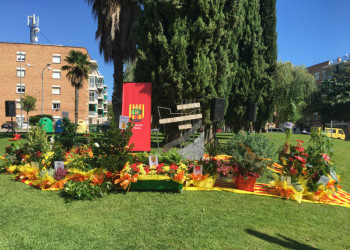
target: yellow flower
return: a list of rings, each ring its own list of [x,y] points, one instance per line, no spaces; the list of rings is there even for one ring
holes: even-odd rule
[[[168,172],[170,169],[170,167],[169,166],[165,166],[163,167],[164,171]]]
[[[157,171],[155,170],[151,170],[149,173],[149,175],[156,175],[157,173]]]

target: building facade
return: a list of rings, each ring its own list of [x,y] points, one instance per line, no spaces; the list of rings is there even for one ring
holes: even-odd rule
[[[83,120],[87,123],[94,122],[95,124],[104,119],[104,109],[99,109],[99,103],[104,104],[103,100],[98,102],[98,94],[101,90],[104,96],[106,86],[103,82],[103,77],[98,71],[98,66],[96,61],[91,60],[86,48],[54,45],[29,44],[13,43],[0,43],[0,71],[2,95],[0,99],[0,124],[11,119],[5,115],[5,101],[16,101],[16,116],[14,120],[18,123],[27,120],[27,114],[21,110],[20,99],[25,95],[29,95],[33,96],[37,99],[36,106],[36,111],[29,112],[29,116],[37,115],[42,113],[52,115],[55,120],[62,118],[62,112],[68,112],[69,118],[73,122],[75,109],[74,106],[74,88],[66,76],[67,71],[62,71],[61,67],[67,63],[64,60],[71,50],[76,50],[87,54],[93,65],[89,77],[89,81],[85,81],[79,92],[79,119]],[[102,79],[103,88],[97,88],[97,85],[92,88],[96,102],[95,112],[90,112],[90,84],[91,78]],[[89,118],[96,117],[96,120]],[[105,103],[107,104],[107,97]]]
[[[92,63],[91,70],[89,77],[89,95],[88,112],[88,116],[89,124],[104,124],[107,120],[107,85],[104,84],[104,77],[99,73],[98,69],[98,65],[97,61],[93,60],[90,62]]]
[[[346,65],[350,63],[350,57],[347,53],[345,56],[336,58],[332,60],[327,61],[308,67],[308,72],[315,76],[316,85],[319,86],[324,82],[328,80],[331,80],[334,74],[341,72],[342,68]],[[310,126],[320,126],[322,125],[321,121],[321,117],[316,111],[315,113],[307,115],[302,122]],[[332,126],[335,127],[342,128],[346,134],[346,138],[349,138],[350,134],[350,126],[349,122],[345,121],[333,121]],[[330,128],[331,124],[330,123],[326,123],[325,126]]]

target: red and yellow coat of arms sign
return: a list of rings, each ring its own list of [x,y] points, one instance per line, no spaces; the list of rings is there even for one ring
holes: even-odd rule
[[[129,104],[129,116],[133,121],[134,122],[141,122],[144,117],[144,104]]]

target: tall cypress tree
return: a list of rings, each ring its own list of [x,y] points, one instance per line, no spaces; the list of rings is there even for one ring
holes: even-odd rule
[[[262,41],[265,47],[263,56],[265,61],[267,65],[265,77],[261,79],[263,83],[264,87],[262,90],[262,96],[261,100],[258,104],[258,111],[257,120],[254,126],[257,131],[264,127],[267,121],[272,117],[274,109],[275,97],[275,91],[274,93],[275,83],[273,77],[275,73],[276,69],[277,57],[277,39],[276,24],[277,20],[276,15],[276,0],[260,0],[260,15],[262,30]]]
[[[157,106],[169,107],[180,103],[184,99],[191,99],[200,102],[202,111],[204,124],[210,125],[210,102],[213,97],[227,98],[230,91],[234,74],[234,64],[229,57],[231,53],[230,43],[233,33],[232,28],[228,29],[235,22],[233,18],[228,21],[227,6],[227,0],[219,0],[215,1],[205,0],[194,1],[188,0],[183,1],[161,0],[145,0],[143,14],[139,24],[139,57],[136,69],[136,80],[151,81],[153,85],[152,105],[154,117],[158,119]]]
[[[265,86],[265,82],[261,80],[266,77],[265,72],[267,66],[263,56],[265,48],[262,38],[262,31],[260,16],[259,12],[260,10],[259,0],[241,0],[240,3],[242,7],[240,17],[244,20],[240,24],[241,35],[238,39],[238,59],[237,74],[234,79],[232,88],[229,99],[229,107],[226,115],[227,121],[229,124],[234,126],[234,130],[237,131],[243,126],[247,126],[246,110],[249,103],[257,103],[262,102],[263,90]]]

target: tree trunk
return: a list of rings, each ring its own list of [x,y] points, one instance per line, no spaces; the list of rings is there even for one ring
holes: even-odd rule
[[[114,61],[114,72],[113,76],[114,80],[113,94],[112,96],[113,114],[114,112],[116,122],[119,123],[119,118],[122,113],[122,109],[123,91],[123,62],[122,58],[116,58],[115,56]],[[116,53],[119,54],[121,53]]]
[[[78,122],[78,118],[79,102],[79,89],[77,85],[75,87],[75,123],[77,126]]]
[[[29,112],[27,112],[27,134],[29,131]]]

